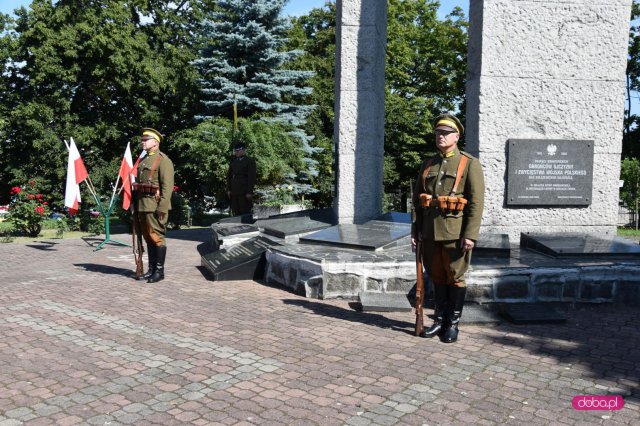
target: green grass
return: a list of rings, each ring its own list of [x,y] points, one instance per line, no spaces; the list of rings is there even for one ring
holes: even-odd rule
[[[635,228],[618,228],[618,230],[617,234],[620,236],[627,238],[640,238],[640,230],[636,230]]]

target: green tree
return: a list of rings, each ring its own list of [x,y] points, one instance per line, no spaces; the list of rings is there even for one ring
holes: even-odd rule
[[[432,121],[440,112],[464,110],[467,39],[467,21],[458,7],[443,21],[437,19],[438,2],[431,0],[388,0],[387,57],[386,68],[384,187],[387,194],[396,194],[400,188],[406,197],[409,187],[408,183],[413,180],[422,160],[435,151],[433,144]],[[294,64],[299,68],[312,70],[316,73],[309,83],[313,87],[312,102],[319,106],[309,117],[306,128],[309,134],[313,134],[318,145],[330,147],[333,135],[334,105],[335,29],[336,25],[335,2],[327,1],[324,7],[312,10],[308,15],[295,19],[289,37],[290,48],[306,51]],[[328,171],[332,166],[330,153],[326,150],[317,158],[323,173],[314,183],[321,188],[322,203],[331,203],[331,188],[333,181]],[[402,208],[399,197],[388,197],[390,208]]]
[[[432,120],[442,112],[464,111],[467,39],[467,22],[461,9],[457,8],[443,21],[437,19],[438,2],[429,0],[388,0],[387,56],[386,70],[384,187],[387,194],[400,192],[402,197],[391,197],[389,208],[404,210],[406,198],[421,162],[434,153]]]
[[[621,178],[624,182],[623,186],[620,190],[620,197],[624,204],[630,209],[636,211],[636,203],[638,200],[640,188],[640,161],[636,158],[626,158],[622,160],[621,167]]]
[[[126,142],[138,135],[141,127],[153,126],[168,134],[190,125],[199,100],[196,85],[196,74],[190,62],[194,57],[196,40],[190,35],[189,27],[197,25],[202,2],[181,2],[140,0],[99,2],[87,0],[33,0],[30,12],[23,8],[18,13],[14,31],[2,34],[0,52],[10,51],[10,59],[4,61],[3,83],[12,93],[1,98],[3,111],[7,111],[2,128],[4,139],[0,170],[2,182],[19,182],[39,175],[53,184],[53,191],[62,198],[67,155],[62,140],[71,136],[75,138],[95,185],[105,191],[115,179]]]
[[[313,77],[308,81],[312,91],[308,98],[310,103],[316,106],[309,116],[304,128],[307,134],[312,135],[311,146],[319,148],[312,156],[317,163],[318,174],[311,177],[311,185],[319,191],[309,197],[317,207],[327,207],[332,205],[332,190],[334,183],[332,146],[333,146],[335,87],[335,61],[336,9],[335,2],[327,1],[323,7],[312,9],[308,14],[293,19],[291,30],[289,31],[287,49],[292,50],[297,50],[305,52],[289,64],[292,69],[313,70]]]
[[[636,157],[640,156],[640,117],[632,112],[632,100],[634,96],[637,98],[640,88],[640,27],[637,20],[640,16],[640,4],[635,1],[632,4],[631,24],[629,37],[628,56],[626,75],[627,103],[625,107],[625,128],[623,140],[623,157]]]
[[[296,175],[304,168],[304,154],[295,140],[291,137],[289,128],[280,124],[248,119],[239,119],[237,135],[233,135],[233,120],[219,117],[211,120],[205,120],[193,128],[178,132],[173,139],[174,148],[179,154],[175,161],[181,166],[177,169],[177,180],[184,182],[180,192],[186,193],[196,210],[212,207],[203,205],[204,195],[213,195],[218,202],[225,199],[228,168],[232,157],[233,137],[237,136],[247,143],[247,155],[254,157],[257,164],[257,187],[272,187],[286,182],[289,176]]]

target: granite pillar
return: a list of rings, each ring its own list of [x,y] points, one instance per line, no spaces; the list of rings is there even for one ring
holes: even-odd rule
[[[482,229],[483,233],[508,233],[513,241],[518,241],[520,232],[572,232],[610,234],[616,233],[618,206],[618,191],[625,97],[625,79],[631,0],[565,0],[559,1],[475,0],[470,2],[470,18],[466,117],[467,123],[466,150],[481,159],[484,168],[486,184],[485,212]],[[513,139],[576,140],[593,140],[592,199],[587,206],[511,206],[506,200],[508,169],[508,141]]]
[[[386,24],[387,6],[386,1],[372,0],[337,0],[336,67],[336,87],[334,148],[336,187],[334,199],[334,209],[339,223],[363,223],[380,214],[382,209],[384,136],[384,72],[386,49]]]

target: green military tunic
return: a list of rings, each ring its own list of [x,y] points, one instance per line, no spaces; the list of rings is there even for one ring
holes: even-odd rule
[[[444,158],[440,154],[423,163],[414,188],[414,205],[420,213],[417,218],[423,246],[424,262],[428,271],[434,280],[440,278],[438,273],[433,273],[433,255],[436,243],[442,243],[446,257],[444,261],[449,263],[448,277],[442,279],[438,284],[451,284],[464,285],[464,274],[468,268],[470,260],[470,252],[464,253],[460,247],[460,238],[466,238],[474,241],[478,239],[484,204],[484,179],[482,170],[479,160],[467,153],[459,151],[456,146],[451,157]],[[422,192],[431,195],[434,200],[439,196],[453,196],[466,198],[469,202],[463,211],[443,211],[437,205],[420,210],[419,196]],[[458,166],[463,155],[467,158],[467,164],[463,171],[455,194],[451,194],[456,179]],[[430,162],[430,167],[423,182],[423,174],[426,167]]]
[[[169,210],[171,210],[171,200],[174,184],[174,167],[172,162],[167,155],[159,151],[151,152],[139,163],[137,171],[137,181],[140,183],[150,183],[159,187],[157,194],[136,191],[136,209],[140,216],[143,235],[148,244],[153,244],[157,246],[164,246]],[[154,164],[157,162],[154,170]]]

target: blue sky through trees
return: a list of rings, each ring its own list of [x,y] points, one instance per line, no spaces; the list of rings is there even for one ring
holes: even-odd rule
[[[292,16],[299,16],[304,14],[314,8],[323,6],[326,0],[290,0],[284,9],[285,13]],[[468,16],[468,10],[469,0],[440,0],[440,17],[443,17],[450,12],[456,6],[460,6]],[[0,3],[0,12],[5,13],[12,14],[15,9],[23,6],[28,7],[32,0],[2,0]]]

